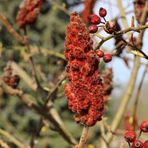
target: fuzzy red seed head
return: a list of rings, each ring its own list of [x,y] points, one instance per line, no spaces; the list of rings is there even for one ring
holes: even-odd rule
[[[99,61],[93,48],[92,44],[93,42],[90,37],[89,31],[86,26],[82,21],[79,15],[76,12],[71,14],[70,18],[70,22],[67,26],[65,48],[64,54],[68,62],[66,71],[69,82],[64,88],[65,92],[66,97],[67,95],[68,104],[69,108],[76,114],[75,116],[75,120],[77,123],[84,124],[89,126],[93,126],[97,121],[101,120],[102,115],[103,113],[104,103],[102,81],[100,81],[100,74],[98,70],[98,67]]]
[[[144,145],[142,141],[138,140],[135,140],[132,145],[132,148],[144,148],[143,145]]]
[[[9,62],[4,69],[3,81],[8,85],[13,88],[16,88],[18,86],[20,79],[20,77],[19,76],[15,74],[15,72],[9,64]]]
[[[107,12],[105,8],[101,7],[99,10],[99,14],[101,17],[105,17],[107,14]]]
[[[17,24],[21,27],[26,27],[26,25],[29,25],[35,22],[41,9],[43,2],[43,0],[24,0],[20,6],[19,10],[17,14],[16,19]]]
[[[143,132],[148,132],[148,121],[143,121],[140,126],[140,130]]]
[[[89,28],[89,32],[92,33],[96,33],[98,30],[98,26],[94,25],[91,25]]]
[[[95,14],[92,14],[90,17],[90,23],[92,24],[96,24],[97,25],[101,23],[101,20],[99,16]]]
[[[112,55],[110,54],[105,54],[103,58],[104,62],[108,63],[109,62],[112,60]]]
[[[144,143],[144,148],[148,148],[148,141],[147,139]]]
[[[96,50],[96,53],[98,57],[102,58],[104,56],[104,52],[101,50]]]
[[[136,138],[136,136],[134,132],[132,131],[126,131],[124,135],[125,140],[129,143],[134,142]]]

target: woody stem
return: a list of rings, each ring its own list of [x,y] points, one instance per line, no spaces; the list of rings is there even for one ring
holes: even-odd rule
[[[85,148],[86,143],[87,139],[88,132],[89,128],[87,125],[84,125],[81,137],[80,139],[78,148]]]

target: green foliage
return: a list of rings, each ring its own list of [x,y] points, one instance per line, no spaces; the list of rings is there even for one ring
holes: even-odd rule
[[[30,44],[38,46],[38,50],[37,52],[33,50],[34,54],[33,55],[34,62],[37,68],[38,72],[37,76],[41,84],[46,87],[50,86],[52,87],[54,82],[56,85],[58,75],[64,70],[65,65],[65,61],[57,57],[43,54],[44,52],[48,53],[49,50],[56,52],[63,52],[66,25],[68,20],[68,16],[59,10],[55,5],[49,4],[45,1],[42,12],[36,23],[28,27],[28,33]],[[5,94],[0,94],[0,108],[1,114],[0,123],[0,127],[13,134],[24,143],[29,144],[32,138],[32,135],[35,134],[40,124],[40,116],[32,110],[27,108],[17,97],[13,97]],[[0,71],[1,77],[3,74],[3,70],[6,65],[8,61],[14,61],[22,68],[32,77],[32,68],[30,63],[27,57],[27,49],[20,44],[7,30],[0,21],[0,40],[1,44],[0,49],[0,57],[1,55],[0,64]],[[36,137],[37,141],[37,148],[46,147],[60,147],[61,145],[64,147],[68,146],[67,142],[65,142],[58,132],[56,132],[53,125],[48,123],[48,125],[43,127],[39,136]],[[72,115],[68,110],[66,100],[63,93],[56,100],[54,105],[60,113],[61,116],[65,119],[65,123],[70,131],[76,131],[78,132],[73,132],[73,136],[78,137],[80,134],[80,130],[77,125],[73,122]],[[18,10],[19,4],[22,2],[19,0],[15,1],[5,0],[0,0],[0,13],[7,18],[9,22],[19,33],[23,35],[23,30],[20,30],[15,21],[16,14]],[[35,102],[42,102],[39,93],[34,92],[29,89],[22,79],[19,86],[28,93],[36,98]],[[57,91],[55,96],[58,96],[61,92]],[[12,147],[16,147],[13,145],[8,142]],[[60,86],[61,88],[64,86]]]

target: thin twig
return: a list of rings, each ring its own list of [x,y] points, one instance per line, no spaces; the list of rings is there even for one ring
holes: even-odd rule
[[[11,66],[13,70],[18,74],[16,75],[20,75],[19,76],[23,81],[24,79],[24,81],[27,85],[28,87],[29,85],[29,89],[30,88],[34,91],[38,90],[37,89],[37,86],[35,82],[36,81],[32,81],[34,80],[26,73],[26,71],[21,68],[17,63],[13,62],[11,62]]]
[[[53,124],[59,133],[69,144],[74,145],[76,144],[76,141],[66,128],[64,124],[59,115],[54,107],[52,102],[50,101],[48,104],[48,111],[47,108],[43,108],[45,107],[41,105],[37,105],[34,101],[31,100],[37,100],[30,95],[23,92],[22,90],[14,89],[9,86],[3,82],[4,81],[0,79],[0,87],[2,87],[2,89],[3,89],[5,93],[12,95],[18,96],[22,101],[25,104],[31,109],[32,109],[38,113],[38,114],[42,116]]]
[[[139,52],[138,56],[139,56],[148,60],[148,55],[147,55],[141,50],[135,46],[134,46],[130,43],[123,39],[121,40],[128,46],[132,48],[132,49],[130,50]]]
[[[42,55],[46,57],[49,56],[53,56],[63,60],[66,60],[65,56],[61,53],[57,52],[56,49],[52,50],[54,49],[43,48],[45,47],[40,47],[40,48],[36,46],[37,45],[31,45],[30,43],[31,55],[32,56],[34,56],[36,54],[44,54]],[[11,46],[9,47],[15,50],[21,50],[19,49],[23,50],[27,49],[22,46]],[[40,52],[39,50],[40,49]]]
[[[40,131],[41,133],[42,128],[44,125],[43,121],[44,121],[43,117],[41,117],[38,123],[38,127],[35,132],[32,133],[32,136],[30,144],[31,148],[35,148],[35,140],[37,136],[40,136]]]
[[[57,3],[57,2],[52,0],[52,1],[47,0],[50,2],[48,3],[50,3],[54,6],[58,8],[58,9],[62,11],[69,16],[70,15],[70,11],[69,13],[68,9],[65,8],[64,5],[61,5]],[[63,4],[64,4],[64,3],[63,2]]]
[[[29,55],[29,59],[32,67],[33,73],[34,78],[37,86],[37,90],[42,94],[43,98],[47,95],[47,91],[44,90],[40,84],[40,83],[37,77],[36,67],[35,66],[33,57],[31,55],[31,50],[30,46],[27,32],[27,28],[24,28],[24,32],[26,41],[24,45],[25,45],[28,51]]]
[[[48,105],[48,101],[49,102],[51,97],[55,92],[63,81],[66,77],[66,74],[65,69],[60,75],[58,79],[57,85],[56,83],[55,85],[49,92],[47,99],[45,103],[45,106]]]
[[[5,19],[1,14],[0,16],[0,20],[1,20],[3,24],[7,29],[15,38],[16,39],[20,42],[24,44],[25,42],[24,37],[22,37],[19,33],[15,31],[13,27],[11,26],[7,20],[8,19]]]
[[[141,93],[142,85],[144,81],[145,75],[146,75],[148,66],[146,66],[144,71],[140,82],[138,87],[135,100],[133,108],[133,126],[135,131],[136,125],[136,121],[137,113],[137,109],[140,98]]]
[[[109,35],[108,37],[104,38],[101,40],[96,48],[97,49],[99,49],[102,45],[104,43],[109,40],[113,38],[121,35],[122,34],[129,33],[127,32],[133,31],[137,31],[135,32],[146,29],[147,27],[148,29],[148,24],[144,25],[143,25],[133,28],[135,27],[129,27],[125,29],[118,32],[116,32],[116,34]]]
[[[84,125],[83,129],[80,140],[78,148],[85,148],[86,147],[86,143],[88,134],[88,131],[89,127],[85,125]]]
[[[1,138],[0,141],[0,147],[3,148],[10,148],[6,142],[4,142]]]
[[[14,137],[14,134],[13,136],[9,133],[6,131],[2,129],[0,129],[0,134],[6,137],[7,138],[13,143],[17,146],[21,148],[28,148],[30,147],[23,144],[17,139]]]
[[[29,43],[28,35],[27,32],[27,28],[24,28],[24,32],[26,40],[26,41],[25,45],[28,51],[29,55],[30,62],[32,66],[33,71],[33,75],[35,79],[37,86],[40,87],[40,84],[38,80],[35,66],[33,58],[31,55],[31,49]]]

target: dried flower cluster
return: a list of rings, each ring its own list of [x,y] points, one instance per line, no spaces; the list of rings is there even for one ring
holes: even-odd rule
[[[13,88],[16,88],[18,86],[20,79],[20,77],[16,74],[15,73],[12,68],[10,64],[8,63],[4,69],[3,81],[8,85]]]
[[[70,18],[70,22],[67,27],[66,37],[65,48],[65,53],[64,51],[65,56],[68,61],[67,70],[67,75],[70,83],[65,85],[65,93],[67,97],[68,101],[69,108],[74,112],[76,113],[75,118],[76,121],[83,124],[90,126],[93,126],[97,121],[102,119],[101,118],[103,113],[104,103],[103,94],[103,88],[102,81],[99,74],[98,69],[99,60],[97,59],[96,54],[92,47],[92,40],[90,39],[89,32],[85,25],[81,20],[78,14],[76,13],[72,13]]]
[[[44,0],[24,0],[22,4],[21,5],[16,17],[17,24],[21,27],[25,27],[26,25],[31,24],[35,22],[40,11],[43,1]]]
[[[89,19],[89,17],[88,19],[89,15],[93,13],[93,10],[96,0],[85,0],[84,7],[84,9],[82,13],[82,18],[85,23],[88,23]]]

